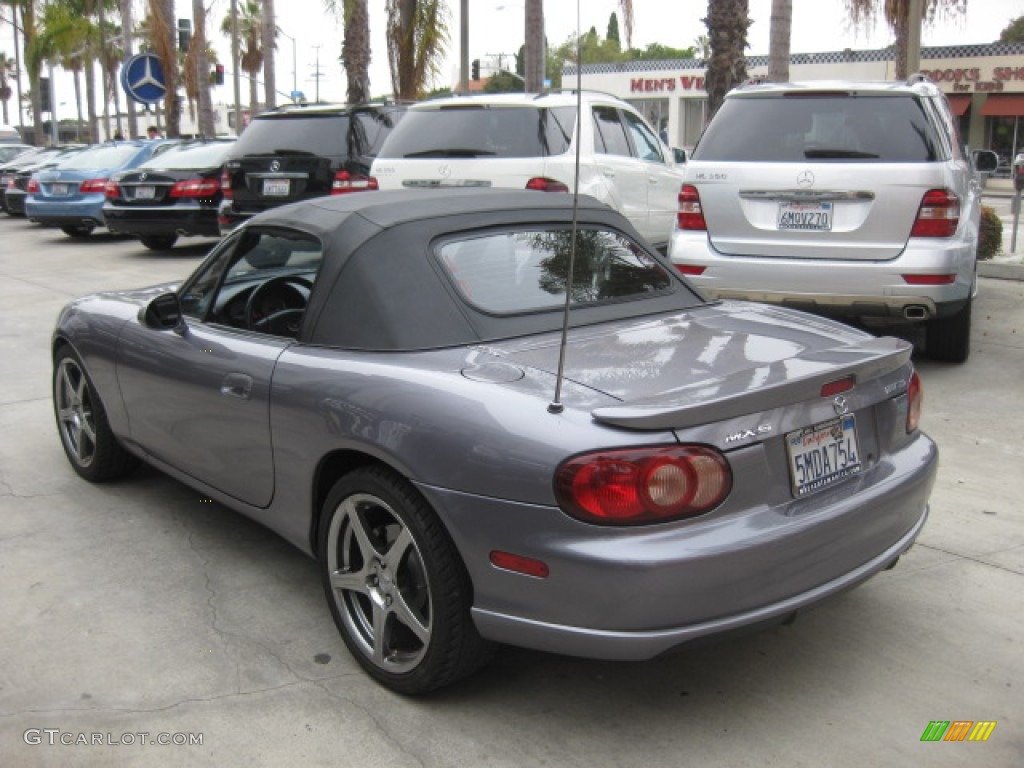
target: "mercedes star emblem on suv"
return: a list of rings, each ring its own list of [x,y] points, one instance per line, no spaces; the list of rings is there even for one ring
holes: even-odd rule
[[[814,174],[808,170],[804,170],[799,173],[797,177],[797,183],[799,187],[806,188],[813,186],[815,179]]]

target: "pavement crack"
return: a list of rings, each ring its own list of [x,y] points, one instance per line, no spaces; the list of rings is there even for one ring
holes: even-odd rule
[[[942,553],[950,556],[956,559],[965,560],[1000,570],[1015,575],[1024,576],[1024,572],[1013,568],[995,563],[973,556],[959,553],[948,550],[932,545],[918,543],[915,545],[929,550]],[[1011,551],[1020,547],[1012,547],[992,554],[998,554],[1001,552]],[[935,567],[942,564],[936,564],[936,566],[926,566],[929,567]]]

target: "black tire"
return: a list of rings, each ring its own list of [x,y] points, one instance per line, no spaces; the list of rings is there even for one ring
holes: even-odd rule
[[[101,482],[121,477],[132,471],[139,463],[137,458],[122,447],[111,430],[102,404],[78,357],[69,346],[64,346],[59,349],[54,362],[53,389],[53,403],[58,430],[65,453],[74,470],[82,477],[92,482]]]
[[[968,359],[970,350],[971,310],[973,301],[969,298],[965,306],[958,313],[945,317],[931,319],[926,325],[925,346],[925,355],[932,360],[953,363],[963,363]]]
[[[420,694],[448,685],[472,673],[489,659],[491,645],[479,636],[469,614],[472,596],[470,581],[453,543],[427,503],[407,481],[384,467],[374,466],[359,468],[338,480],[328,496],[321,514],[318,552],[325,592],[331,613],[351,654],[369,675],[394,692],[409,695]]]
[[[95,225],[84,225],[70,225],[61,227],[63,232],[70,237],[77,238],[85,238],[89,237],[95,228]]]
[[[142,244],[147,248],[151,250],[160,251],[170,250],[176,242],[179,237],[174,234],[169,235],[158,235],[142,236],[139,238]]]

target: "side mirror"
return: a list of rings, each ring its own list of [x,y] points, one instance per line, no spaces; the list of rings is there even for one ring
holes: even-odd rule
[[[185,326],[179,298],[176,293],[167,293],[155,296],[142,311],[141,321],[148,327],[161,330],[184,330]]]
[[[995,152],[984,150],[974,150],[972,154],[974,166],[976,171],[985,173],[995,171],[998,165],[998,157]]]
[[[672,149],[673,159],[674,163],[679,164],[686,164],[687,158],[686,150],[679,148],[673,147]]]

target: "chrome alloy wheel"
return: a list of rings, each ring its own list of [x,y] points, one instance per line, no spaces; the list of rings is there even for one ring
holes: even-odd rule
[[[59,431],[70,458],[82,469],[89,467],[95,458],[97,446],[97,438],[94,405],[88,381],[82,370],[74,359],[67,357],[60,362],[55,374],[55,394]]]
[[[401,519],[387,503],[377,496],[365,493],[355,493],[341,500],[330,524],[327,545],[327,564],[333,597],[349,635],[368,660],[381,670],[398,674],[414,670],[428,651],[432,634],[432,608],[428,578],[417,542]]]

